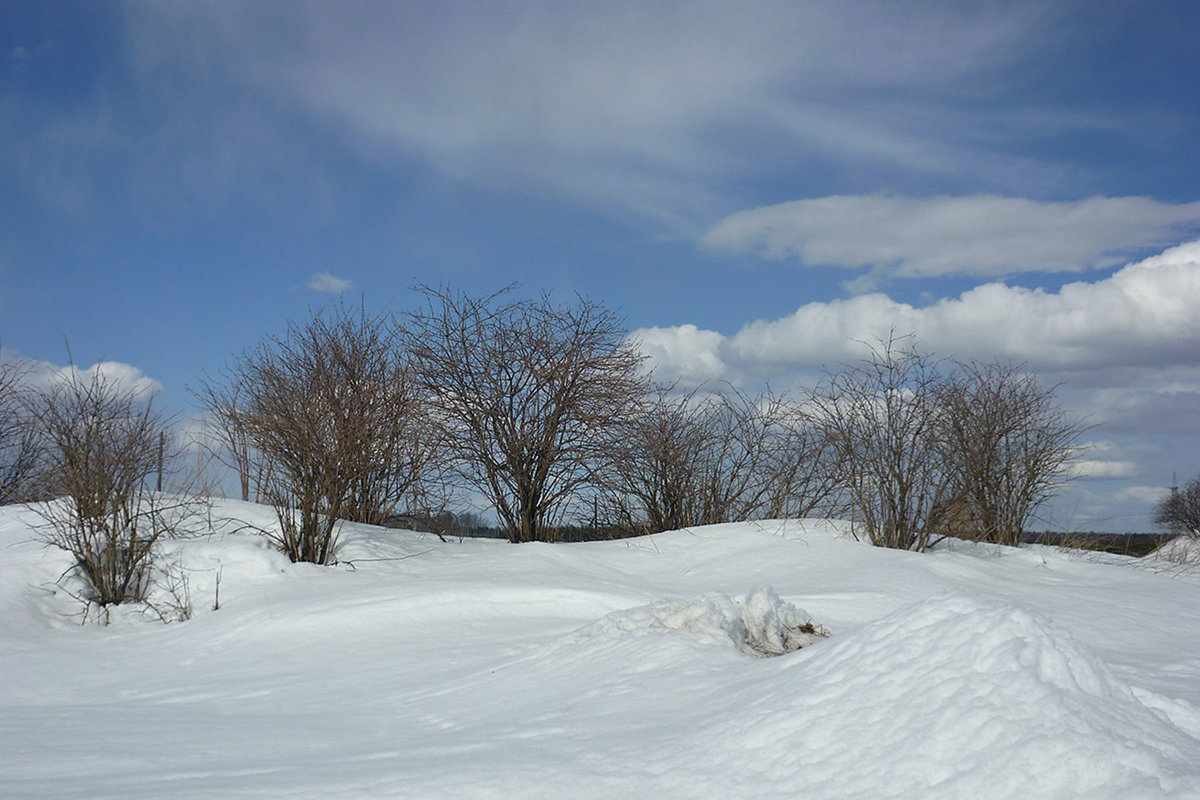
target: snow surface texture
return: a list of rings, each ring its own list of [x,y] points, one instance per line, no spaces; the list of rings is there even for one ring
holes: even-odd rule
[[[845,536],[845,525],[807,521],[715,526],[622,542],[515,546],[493,541],[442,542],[419,534],[346,526],[339,567],[295,566],[230,521],[218,525],[224,533],[177,542],[172,555],[187,578],[194,618],[167,625],[128,613],[107,627],[80,624],[79,604],[53,585],[70,562],[37,542],[35,515],[7,507],[0,516],[0,795],[5,798],[969,798],[1087,798],[1097,800],[1200,797],[1200,573],[1185,568],[1163,573],[1136,559],[951,543],[923,555],[875,549]],[[753,657],[778,645],[811,618],[833,632],[776,658]],[[221,500],[213,518],[269,525],[269,509]]]

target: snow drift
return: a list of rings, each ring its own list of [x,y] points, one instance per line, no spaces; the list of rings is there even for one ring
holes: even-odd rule
[[[530,798],[1020,798],[1154,799],[1200,797],[1200,581],[1195,571],[1141,569],[1135,559],[952,543],[923,555],[875,549],[843,535],[844,526],[812,521],[723,525],[620,542],[515,546],[493,541],[442,542],[419,534],[346,526],[340,566],[292,565],[233,523],[220,534],[176,542],[173,556],[189,576],[193,619],[167,625],[121,616],[110,627],[79,626],[79,608],[53,587],[64,567],[61,554],[41,548],[25,511],[0,511],[0,748],[0,796],[7,798]],[[270,511],[220,500],[212,518],[269,525]],[[826,624],[833,634],[773,659],[746,654],[792,648],[796,629]]]
[[[730,751],[756,775],[752,782],[768,791],[810,796],[833,784],[846,796],[882,798],[1123,797],[1200,796],[1200,783],[1195,778],[1198,741],[1143,705],[1126,682],[1117,679],[1094,652],[1038,615],[1008,603],[954,594],[937,596],[899,610],[843,639],[833,639],[777,677],[772,691],[711,732],[727,745],[708,754],[731,768]]]

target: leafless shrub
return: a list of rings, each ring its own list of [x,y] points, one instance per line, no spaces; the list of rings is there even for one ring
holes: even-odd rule
[[[786,403],[780,415],[772,441],[761,469],[766,476],[767,492],[764,498],[765,505],[759,515],[764,519],[803,518],[814,516],[839,516],[845,512],[844,501],[840,496],[844,454],[828,436],[828,432],[806,411],[794,403]]]
[[[1174,489],[1158,503],[1155,510],[1154,523],[1165,527],[1173,531],[1195,538],[1200,538],[1200,475],[1181,489]]]
[[[944,460],[940,432],[941,415],[938,400],[944,378],[937,362],[900,337],[878,342],[863,363],[827,375],[810,394],[809,403],[823,440],[834,446],[842,469],[841,480],[856,524],[876,546],[923,551],[928,546],[936,515],[949,496],[952,480]]]
[[[380,524],[414,491],[428,460],[428,442],[423,436],[418,402],[390,318],[340,306],[316,313],[304,324],[290,323],[282,336],[269,338],[236,357],[219,382],[207,377],[195,394],[235,451],[242,448],[234,460],[244,466],[255,460],[263,475],[262,494],[275,509],[280,528],[271,538],[291,560],[327,564],[334,558],[338,519]]]
[[[726,384],[711,392],[702,388],[678,395],[661,386],[629,420],[623,442],[622,456],[614,467],[607,508],[609,518],[621,528],[651,532],[750,519],[756,516],[778,517],[789,513],[808,514],[835,486],[804,416],[784,398],[765,391],[753,396]]]
[[[933,536],[950,535],[1012,545],[1020,544],[1024,528],[1034,511],[1059,489],[1078,438],[1088,428],[1056,405],[1054,387],[1044,387],[1036,375],[1015,364],[1001,362],[944,364],[921,352],[912,342],[893,336],[877,344],[863,364],[830,374],[810,396],[813,418],[838,453],[842,483],[854,518],[874,544],[923,551]]]
[[[960,364],[955,375],[940,384],[941,431],[946,467],[954,482],[943,509],[943,529],[952,535],[1014,546],[1020,544],[1024,527],[1037,507],[1051,497],[1065,478],[1065,468],[1086,425],[1072,418],[1055,402],[1054,387],[1043,387],[1036,374],[1024,370],[1021,365],[999,362],[981,363]]]
[[[199,386],[193,389],[193,395],[206,411],[208,424],[198,444],[206,450],[218,461],[233,470],[238,480],[240,499],[248,502],[252,497],[260,502],[265,492],[265,479],[270,470],[263,454],[254,447],[246,423],[246,400],[243,385],[223,374],[217,380],[206,374]]]
[[[767,392],[757,395],[750,395],[728,385],[705,402],[700,418],[706,441],[706,447],[698,464],[700,524],[743,521],[759,513],[771,489],[771,474],[765,469],[772,451],[778,447],[785,407],[780,399]]]
[[[404,336],[413,358],[416,377],[434,410],[432,416],[448,451],[454,455],[458,476],[492,503],[512,542],[553,540],[555,528],[614,461],[619,423],[632,409],[645,388],[637,370],[643,358],[627,340],[619,318],[598,304],[580,297],[574,305],[556,306],[546,295],[536,300],[516,300],[508,289],[483,298],[424,286],[425,308],[411,314]]]
[[[710,440],[700,411],[695,405],[696,391],[673,396],[668,387],[659,387],[625,421],[625,430],[620,439],[621,454],[609,472],[605,516],[620,529],[650,533],[684,528],[700,523],[699,467]]]
[[[24,405],[36,434],[45,448],[45,477],[47,488],[57,499],[39,507],[46,523],[46,541],[70,553],[86,588],[85,600],[101,607],[146,599],[158,541],[175,533],[181,525],[182,513],[190,504],[187,494],[165,494],[154,491],[150,482],[171,454],[163,452],[169,437],[167,422],[152,409],[152,400],[105,378],[99,370],[86,379],[73,369],[68,377],[25,394]]]
[[[0,505],[44,498],[46,487],[39,484],[38,473],[42,452],[36,429],[31,425],[22,400],[26,367],[18,362],[0,360]]]
[[[194,615],[188,571],[176,562],[159,566],[154,577],[155,584],[152,595],[147,602],[147,608],[162,622],[166,623],[187,621]]]

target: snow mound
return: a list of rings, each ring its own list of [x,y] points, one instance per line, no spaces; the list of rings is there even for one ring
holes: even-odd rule
[[[764,786],[804,796],[837,784],[841,796],[882,798],[1043,797],[1131,798],[1200,796],[1194,761],[1200,742],[1145,704],[1083,645],[1039,616],[1014,605],[959,595],[942,595],[903,609],[796,660],[780,663],[787,669],[770,692],[743,704],[736,720],[707,735],[724,744],[711,755],[715,769],[745,767],[746,758]]]
[[[721,593],[710,593],[698,598],[661,601],[612,613],[580,632],[582,638],[599,638],[666,631],[683,631],[704,644],[733,643],[736,648],[750,655],[765,657],[785,654],[817,642],[829,635],[828,629],[814,623],[806,612],[781,599],[772,587],[764,587],[737,598]]]
[[[1152,560],[1180,566],[1200,566],[1200,538],[1189,536],[1178,536],[1165,543],[1150,554],[1146,558]]]

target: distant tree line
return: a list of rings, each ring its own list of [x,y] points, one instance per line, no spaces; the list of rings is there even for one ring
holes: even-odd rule
[[[880,546],[921,551],[942,535],[1017,545],[1032,514],[1057,490],[1085,426],[1060,409],[1053,388],[1019,364],[938,361],[903,336],[876,342],[863,362],[827,371],[813,388],[791,395],[713,384],[685,390],[656,382],[617,315],[583,296],[562,304],[545,295],[525,299],[510,288],[485,297],[425,286],[423,304],[411,312],[376,314],[343,303],[325,308],[233,356],[218,373],[203,375],[192,391],[208,422],[206,446],[236,473],[241,498],[273,506],[279,526],[268,534],[292,560],[329,564],[335,557],[339,520],[377,524],[407,524],[447,536],[479,529],[479,520],[453,511],[483,500],[511,542],[626,536],[747,519],[822,516],[849,517],[862,537]],[[96,376],[30,389],[16,364],[0,364],[0,502],[61,497],[51,541],[71,551],[105,603],[139,595],[145,559],[167,527],[148,490],[151,477],[162,469],[167,423],[152,412],[152,403]],[[96,560],[125,576],[109,579],[93,569]]]

